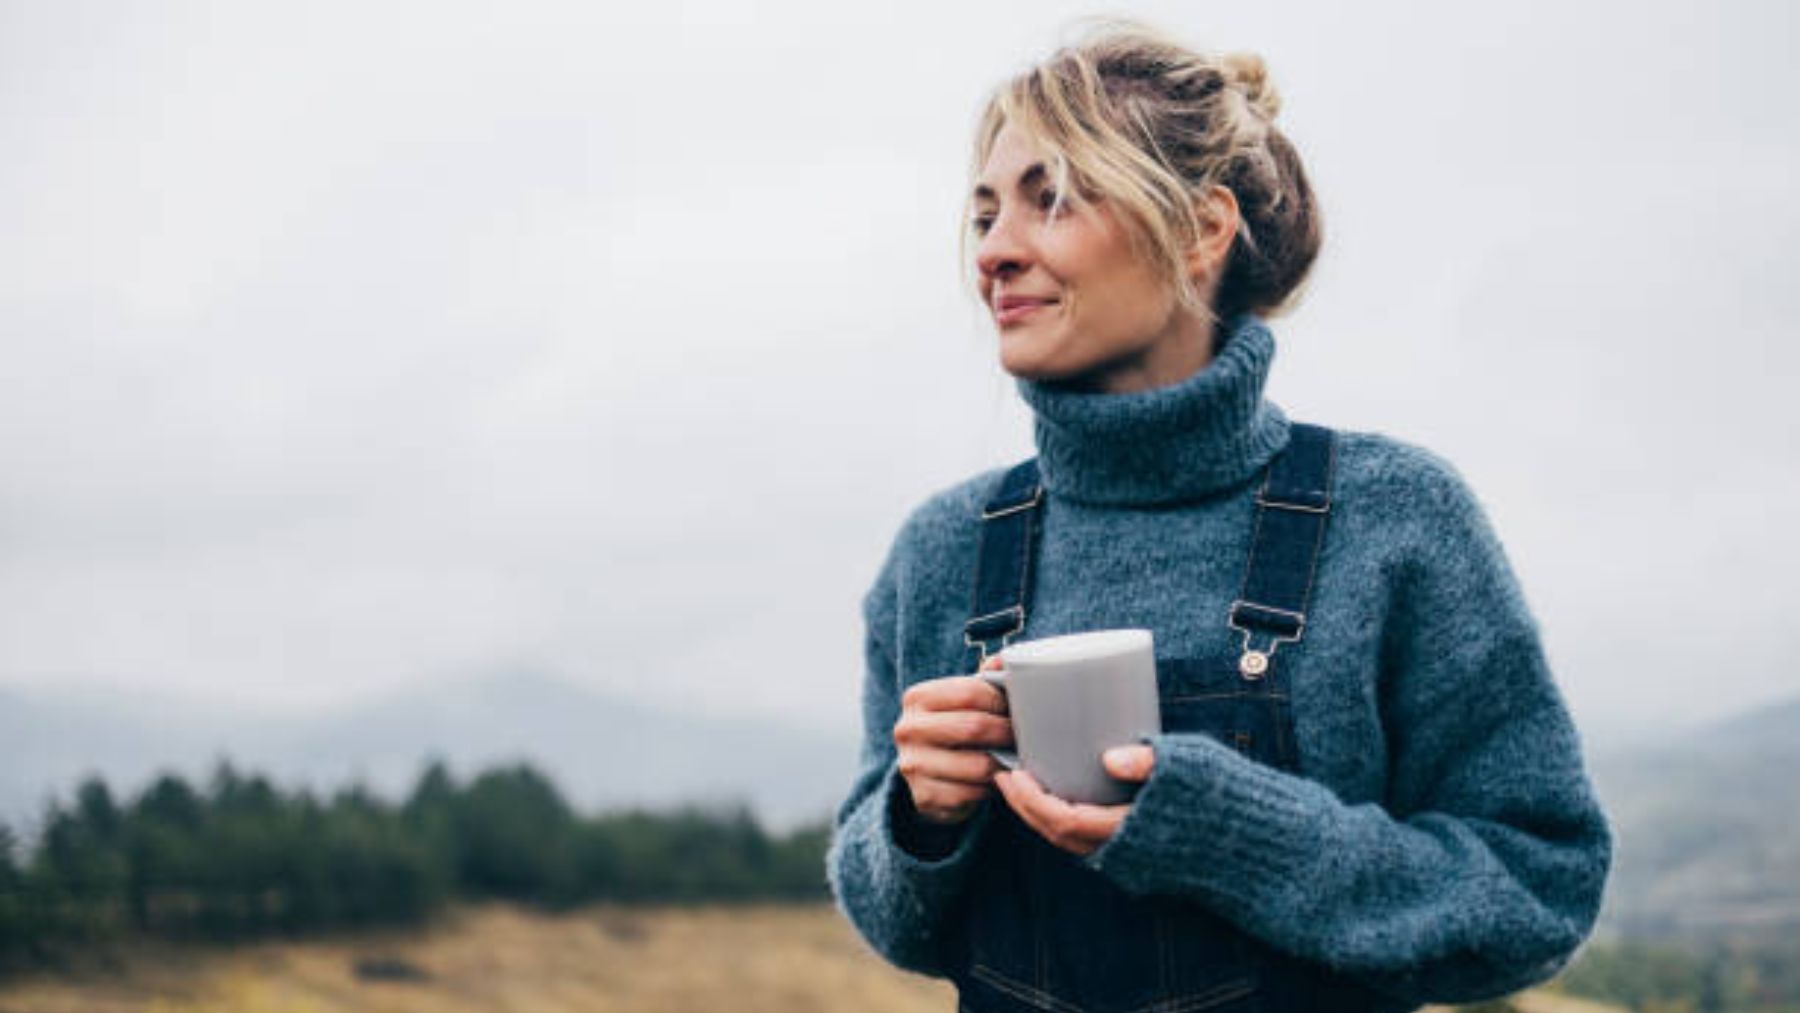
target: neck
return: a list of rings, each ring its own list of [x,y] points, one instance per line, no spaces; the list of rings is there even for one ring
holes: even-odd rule
[[[1245,313],[1225,323],[1205,364],[1175,383],[1125,392],[1094,392],[1069,383],[1020,380],[1017,387],[1034,413],[1040,468],[1050,493],[1075,501],[1111,505],[1155,505],[1200,498],[1237,486],[1251,477],[1286,443],[1288,424],[1285,414],[1261,396],[1274,352],[1274,337],[1260,317]]]
[[[1210,320],[1190,312],[1182,312],[1172,320],[1172,332],[1129,358],[1104,365],[1082,376],[1065,382],[1066,387],[1092,393],[1130,393],[1172,385],[1206,367],[1212,359],[1219,332]]]

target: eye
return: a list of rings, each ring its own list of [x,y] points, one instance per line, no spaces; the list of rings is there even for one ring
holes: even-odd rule
[[[1038,209],[1053,218],[1058,217],[1068,210],[1069,202],[1065,201],[1058,205],[1058,191],[1047,187],[1037,190],[1035,198]],[[991,229],[997,215],[990,211],[983,211],[970,216],[969,225],[972,232],[979,236],[986,235]]]

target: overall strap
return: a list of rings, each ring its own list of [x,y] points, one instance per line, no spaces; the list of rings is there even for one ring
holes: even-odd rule
[[[982,661],[999,650],[1024,629],[1044,493],[1035,456],[1015,466],[1005,474],[997,490],[983,508],[979,550],[970,620],[965,625],[965,643],[969,649],[968,669],[974,671]]]
[[[1275,649],[1283,642],[1298,642],[1304,634],[1306,612],[1330,507],[1330,491],[1336,444],[1336,432],[1326,427],[1299,423],[1291,425],[1289,443],[1268,466],[1263,485],[1256,497],[1256,519],[1242,590],[1229,609],[1228,626],[1243,633],[1243,650],[1238,668],[1245,679],[1259,679],[1268,671]]]

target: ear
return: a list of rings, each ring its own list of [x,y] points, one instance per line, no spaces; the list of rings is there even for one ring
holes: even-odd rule
[[[1187,256],[1187,266],[1190,274],[1203,278],[1217,278],[1222,272],[1225,261],[1241,223],[1239,206],[1232,191],[1223,185],[1215,184],[1194,200],[1199,224],[1199,233]]]

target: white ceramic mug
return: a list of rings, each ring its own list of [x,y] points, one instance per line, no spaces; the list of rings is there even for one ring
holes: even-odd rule
[[[1111,629],[1013,643],[1001,651],[1002,669],[978,671],[977,676],[1006,692],[1017,752],[992,750],[994,757],[1013,770],[1023,766],[1051,793],[1068,801],[1116,805],[1130,800],[1139,785],[1114,779],[1106,773],[1099,757],[1107,748],[1138,743],[1161,729],[1153,639],[1149,629]]]

